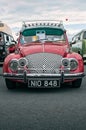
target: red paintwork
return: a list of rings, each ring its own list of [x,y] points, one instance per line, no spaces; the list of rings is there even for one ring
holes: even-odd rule
[[[35,53],[40,53],[45,52],[48,53],[46,52],[50,53],[54,53],[64,56],[66,52],[67,44],[63,45],[57,44],[46,43],[42,44],[43,43],[39,44],[35,43],[37,44],[31,44],[27,46],[22,46],[21,45],[20,50],[23,55],[24,56]]]
[[[9,53],[13,53],[15,50],[15,45],[12,46],[7,49],[9,49]]]
[[[14,58],[15,60],[15,58],[19,59],[21,56],[18,54],[13,53],[11,54],[10,54],[5,58],[3,66],[3,72],[10,72],[9,68],[8,64],[9,66],[8,62],[9,64],[10,60]]]
[[[80,72],[84,72],[84,66],[82,57],[78,54],[73,52],[67,51],[69,47],[69,51],[70,50],[70,46],[68,42],[67,35],[66,37],[66,33],[65,31],[66,41],[65,43],[59,43],[55,44],[57,43],[53,44],[52,42],[38,43],[40,42],[36,43],[35,42],[33,43],[29,43],[25,45],[21,45],[19,41],[20,41],[18,38],[18,42],[17,47],[16,47],[19,52],[18,54],[13,53],[13,54],[8,55],[5,59],[3,66],[3,72],[8,72],[9,74],[10,70],[8,64],[11,59],[15,58],[20,59],[18,58],[23,57],[30,54],[37,53],[45,52],[48,53],[53,53],[58,54],[64,57],[70,58],[74,58],[78,60],[78,62],[79,66],[78,66],[77,70],[73,71],[77,73]]]
[[[78,60],[78,65],[79,65],[76,71],[74,72],[84,72],[84,65],[83,60],[81,56],[82,55],[77,54],[79,53],[71,52],[73,53],[68,53],[67,56],[67,58],[74,58]]]

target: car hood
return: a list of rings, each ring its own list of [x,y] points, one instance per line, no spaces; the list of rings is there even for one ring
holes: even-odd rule
[[[56,44],[58,45],[54,44],[56,45],[52,44],[33,44],[35,45],[31,45],[21,46],[20,49],[20,53],[24,56],[26,56],[30,54],[39,53],[52,53],[57,54],[63,56],[67,53],[68,47],[65,43],[65,45]]]

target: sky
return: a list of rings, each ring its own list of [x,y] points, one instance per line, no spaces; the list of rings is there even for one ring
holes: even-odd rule
[[[86,0],[0,0],[0,21],[1,21],[9,25],[12,30],[13,35],[16,39],[16,35],[14,34],[17,34],[21,28],[22,24],[22,22],[28,20],[26,21],[33,20],[39,20],[43,19],[46,20],[62,20],[65,28],[67,31],[68,38],[70,39],[77,33],[83,29],[86,29]]]

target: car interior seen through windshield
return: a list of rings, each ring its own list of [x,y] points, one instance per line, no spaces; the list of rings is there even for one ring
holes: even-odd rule
[[[35,41],[39,42],[43,40],[47,42],[50,41],[55,42],[59,41],[60,42],[65,41],[64,31],[60,29],[54,30],[56,29],[53,29],[53,33],[52,34],[52,29],[49,28],[49,30],[47,29],[42,30],[44,29],[40,30],[42,29],[30,30],[32,29],[28,30],[30,29],[26,30],[25,30],[21,33],[20,42],[22,44],[24,43],[37,42]]]

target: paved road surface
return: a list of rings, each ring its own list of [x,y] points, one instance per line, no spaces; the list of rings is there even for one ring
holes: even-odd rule
[[[0,78],[0,130],[86,130],[86,77],[84,78],[83,79],[82,85],[80,89],[73,89],[68,87],[55,89],[34,89],[18,88],[16,89],[11,91],[6,88],[4,80],[1,76]],[[0,67],[0,73],[1,71],[2,67],[1,69]]]

